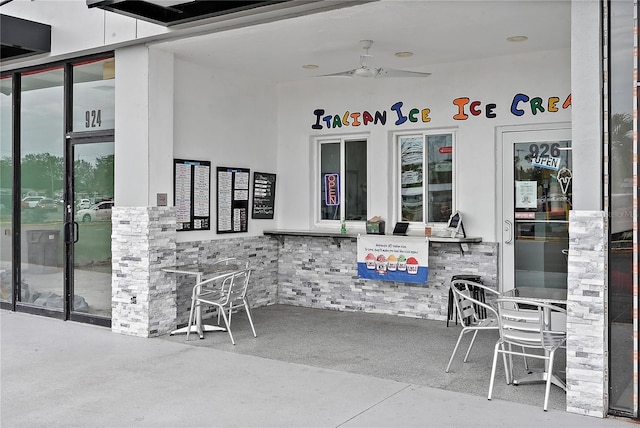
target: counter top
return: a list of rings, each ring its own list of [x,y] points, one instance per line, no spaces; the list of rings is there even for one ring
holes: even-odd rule
[[[276,237],[284,246],[284,236],[295,236],[318,237],[332,238],[337,247],[341,247],[340,239],[355,239],[360,235],[367,235],[364,233],[344,233],[325,230],[294,230],[278,229],[276,230],[267,230],[263,231],[263,235],[268,235]],[[478,243],[482,242],[482,238],[478,237],[439,237],[435,236],[429,237],[414,235],[399,236],[395,235],[368,235],[371,236],[379,236],[415,239],[424,239],[428,242],[439,243],[452,243],[460,245],[461,254],[464,254],[466,244],[471,243]]]
[[[356,239],[360,233],[346,233],[317,230],[266,230],[262,233],[265,235],[270,235],[276,237],[280,241],[281,245],[284,245],[284,236],[295,236],[318,237],[323,237],[332,238],[337,247],[341,247],[340,239]]]
[[[482,237],[454,237],[456,238],[448,237],[439,237],[433,236],[426,239],[431,242],[444,243],[478,243],[482,242]]]
[[[276,230],[267,230],[263,231],[263,235],[276,235],[299,236],[323,237],[340,238],[356,238],[361,233],[345,233],[328,231],[318,230],[291,230],[280,229]]]

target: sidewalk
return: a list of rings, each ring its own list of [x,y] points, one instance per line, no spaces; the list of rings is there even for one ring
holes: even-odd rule
[[[0,424],[3,428],[24,427],[401,427],[582,427],[630,427],[635,424],[628,419],[586,417],[556,410],[542,411],[541,405],[528,405],[481,397],[389,380],[223,351],[160,339],[143,339],[113,334],[109,329],[0,310],[1,338],[1,407]]]

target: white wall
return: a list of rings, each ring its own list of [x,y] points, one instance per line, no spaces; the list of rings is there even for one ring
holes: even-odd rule
[[[391,132],[413,129],[453,129],[458,131],[456,162],[457,207],[463,214],[467,235],[480,236],[487,241],[495,242],[496,175],[496,128],[502,126],[524,126],[544,123],[567,122],[571,119],[571,109],[533,114],[526,107],[524,116],[517,117],[510,112],[511,102],[515,94],[521,93],[546,100],[551,96],[560,97],[560,105],[570,93],[570,56],[568,51],[554,51],[531,55],[487,59],[482,61],[442,65],[429,70],[434,74],[426,79],[357,79],[321,78],[280,85],[278,95],[278,157],[277,224],[279,228],[304,229],[312,227],[313,214],[311,210],[312,178],[308,170],[313,163],[311,138],[317,136],[367,132],[370,136],[369,147],[371,180],[369,189],[370,207],[369,216],[382,215],[390,225],[396,221],[389,203],[392,192]],[[315,122],[313,111],[318,108],[326,109],[326,114],[343,115],[345,111],[354,112],[388,110],[387,126],[374,125],[317,130],[310,128]],[[457,110],[452,101],[460,96],[482,101],[482,107],[489,103],[496,103],[496,117],[491,119],[484,116],[471,116],[466,120],[453,120]],[[395,126],[390,106],[401,100],[406,108],[430,108],[431,122]]]
[[[216,234],[216,181],[215,168],[219,166],[251,169],[251,180],[255,171],[273,173],[277,171],[277,100],[275,87],[271,84],[254,78],[213,70],[176,58],[175,64],[174,111],[174,158],[211,161],[211,231],[183,232],[178,233],[178,242],[211,239],[221,239],[259,235],[266,229],[274,228],[275,220],[251,220],[249,211],[248,233],[228,234]],[[288,210],[286,206],[276,206],[276,214]],[[276,178],[276,194],[280,191],[280,178]],[[169,201],[173,200],[172,192]]]

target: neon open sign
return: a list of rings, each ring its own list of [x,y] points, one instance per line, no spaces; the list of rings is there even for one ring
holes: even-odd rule
[[[335,206],[339,205],[339,174],[334,173],[324,175],[325,189],[325,204],[328,206]]]

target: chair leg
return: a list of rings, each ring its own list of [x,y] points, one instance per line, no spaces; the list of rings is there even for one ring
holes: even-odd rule
[[[503,359],[505,370],[506,383],[510,385],[513,381],[513,364],[512,355],[510,354],[507,355],[504,351],[503,354]],[[503,343],[501,347],[503,351],[505,350],[504,345]],[[513,350],[512,349],[510,343],[509,346],[509,351]]]
[[[497,342],[495,346],[491,374],[490,383],[488,395],[488,400],[491,400],[494,383],[495,373],[496,372],[497,358],[498,354],[501,343]]]
[[[192,301],[189,316],[187,328],[186,338],[187,342],[189,340],[190,332],[194,316],[194,308],[196,304],[195,299],[192,299]]]
[[[219,307],[221,313],[228,333],[232,342],[233,345],[235,345],[235,342],[231,331],[230,324],[230,323],[227,317],[226,312],[224,309],[224,307]]]
[[[463,362],[467,362],[468,360],[469,355],[473,346],[475,340],[479,330],[475,330],[473,335],[469,346],[464,358]]]
[[[544,403],[543,410],[547,412],[548,404],[548,400],[550,391],[551,379],[552,378],[554,358],[555,350],[554,350],[550,352],[548,366],[548,371],[546,374],[546,385]]]
[[[257,336],[252,319],[251,311],[250,310],[250,306],[248,301],[246,298],[242,301],[244,301],[244,305],[250,324],[254,337],[258,337]]]
[[[465,333],[465,329],[464,329],[461,331],[451,356],[446,369],[445,372],[449,373],[450,366],[456,353],[462,338]]]
[[[232,320],[231,320],[233,309],[233,304],[231,303],[229,303],[228,312],[228,317],[229,325],[231,325]]]

